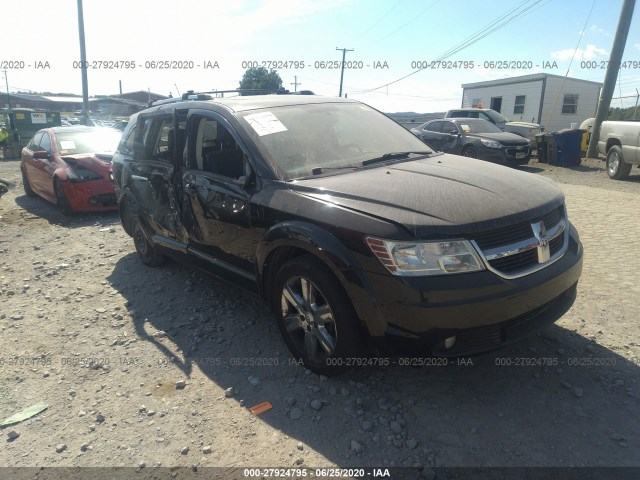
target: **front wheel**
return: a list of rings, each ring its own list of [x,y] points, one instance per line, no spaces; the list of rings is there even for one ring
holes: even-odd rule
[[[302,256],[290,260],[281,267],[275,278],[274,296],[273,300],[280,330],[288,347],[295,358],[300,359],[307,368],[318,374],[331,375],[339,373],[351,366],[350,360],[362,352],[362,340],[356,316],[350,300],[329,268],[314,256]]]
[[[631,171],[632,165],[624,162],[622,151],[619,146],[616,145],[611,147],[607,153],[606,163],[608,176],[612,179],[620,180],[627,177]]]
[[[471,158],[478,158],[478,155],[474,147],[468,146],[463,151],[463,156]]]
[[[133,232],[133,237],[136,250],[139,257],[142,263],[147,266],[152,267],[158,266],[163,263],[164,258],[148,240],[139,220],[136,219]]]
[[[60,180],[56,176],[54,179],[54,190],[57,202],[57,205],[61,212],[66,216],[72,215],[73,210]]]

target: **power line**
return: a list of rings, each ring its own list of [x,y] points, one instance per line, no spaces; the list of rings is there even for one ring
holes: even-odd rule
[[[403,0],[398,0],[382,17],[363,33],[360,35],[361,37],[365,35],[375,27],[395,9]]]
[[[465,40],[462,43],[439,56],[435,61],[441,61],[454,54],[472,45],[488,35],[505,26],[527,13],[530,9],[544,0],[536,0],[523,10],[519,10],[532,0],[524,0],[521,4],[505,13],[500,16],[478,32]],[[371,89],[367,89],[363,91],[372,91],[389,86],[407,78],[428,68],[429,67],[423,67],[395,80]],[[548,4],[551,0],[547,0]]]
[[[415,16],[409,21],[402,25],[392,32],[386,36],[379,40],[384,40],[388,38],[407,26],[412,23],[429,10],[437,3],[441,0],[436,0],[435,2],[428,6],[422,11],[417,15]]]

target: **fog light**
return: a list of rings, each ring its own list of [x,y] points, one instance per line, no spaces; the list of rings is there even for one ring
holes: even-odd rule
[[[445,339],[444,344],[445,349],[452,349],[456,342],[456,336],[452,336]]]

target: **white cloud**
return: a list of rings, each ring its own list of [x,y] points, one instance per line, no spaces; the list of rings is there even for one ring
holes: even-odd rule
[[[589,44],[584,50],[579,48],[575,52],[575,59],[580,60],[590,60],[602,57],[607,57],[608,53],[605,49],[599,48],[592,44]],[[562,49],[563,50],[554,51],[550,53],[551,58],[562,60],[570,60],[574,54],[574,49],[570,48]]]
[[[590,31],[594,33],[603,33],[605,32],[604,29],[601,28],[594,24],[590,27]]]

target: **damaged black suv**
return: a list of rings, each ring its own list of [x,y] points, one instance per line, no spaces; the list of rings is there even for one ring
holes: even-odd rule
[[[375,347],[384,351],[441,356],[469,355],[498,348],[560,318],[573,304],[582,267],[582,247],[575,229],[568,220],[562,192],[548,179],[504,167],[432,151],[411,133],[371,107],[352,100],[305,95],[258,95],[173,101],[149,108],[132,117],[112,162],[123,229],[131,236],[143,264],[158,266],[165,255],[183,259],[258,294],[272,308],[290,351],[314,372],[331,373]]]

